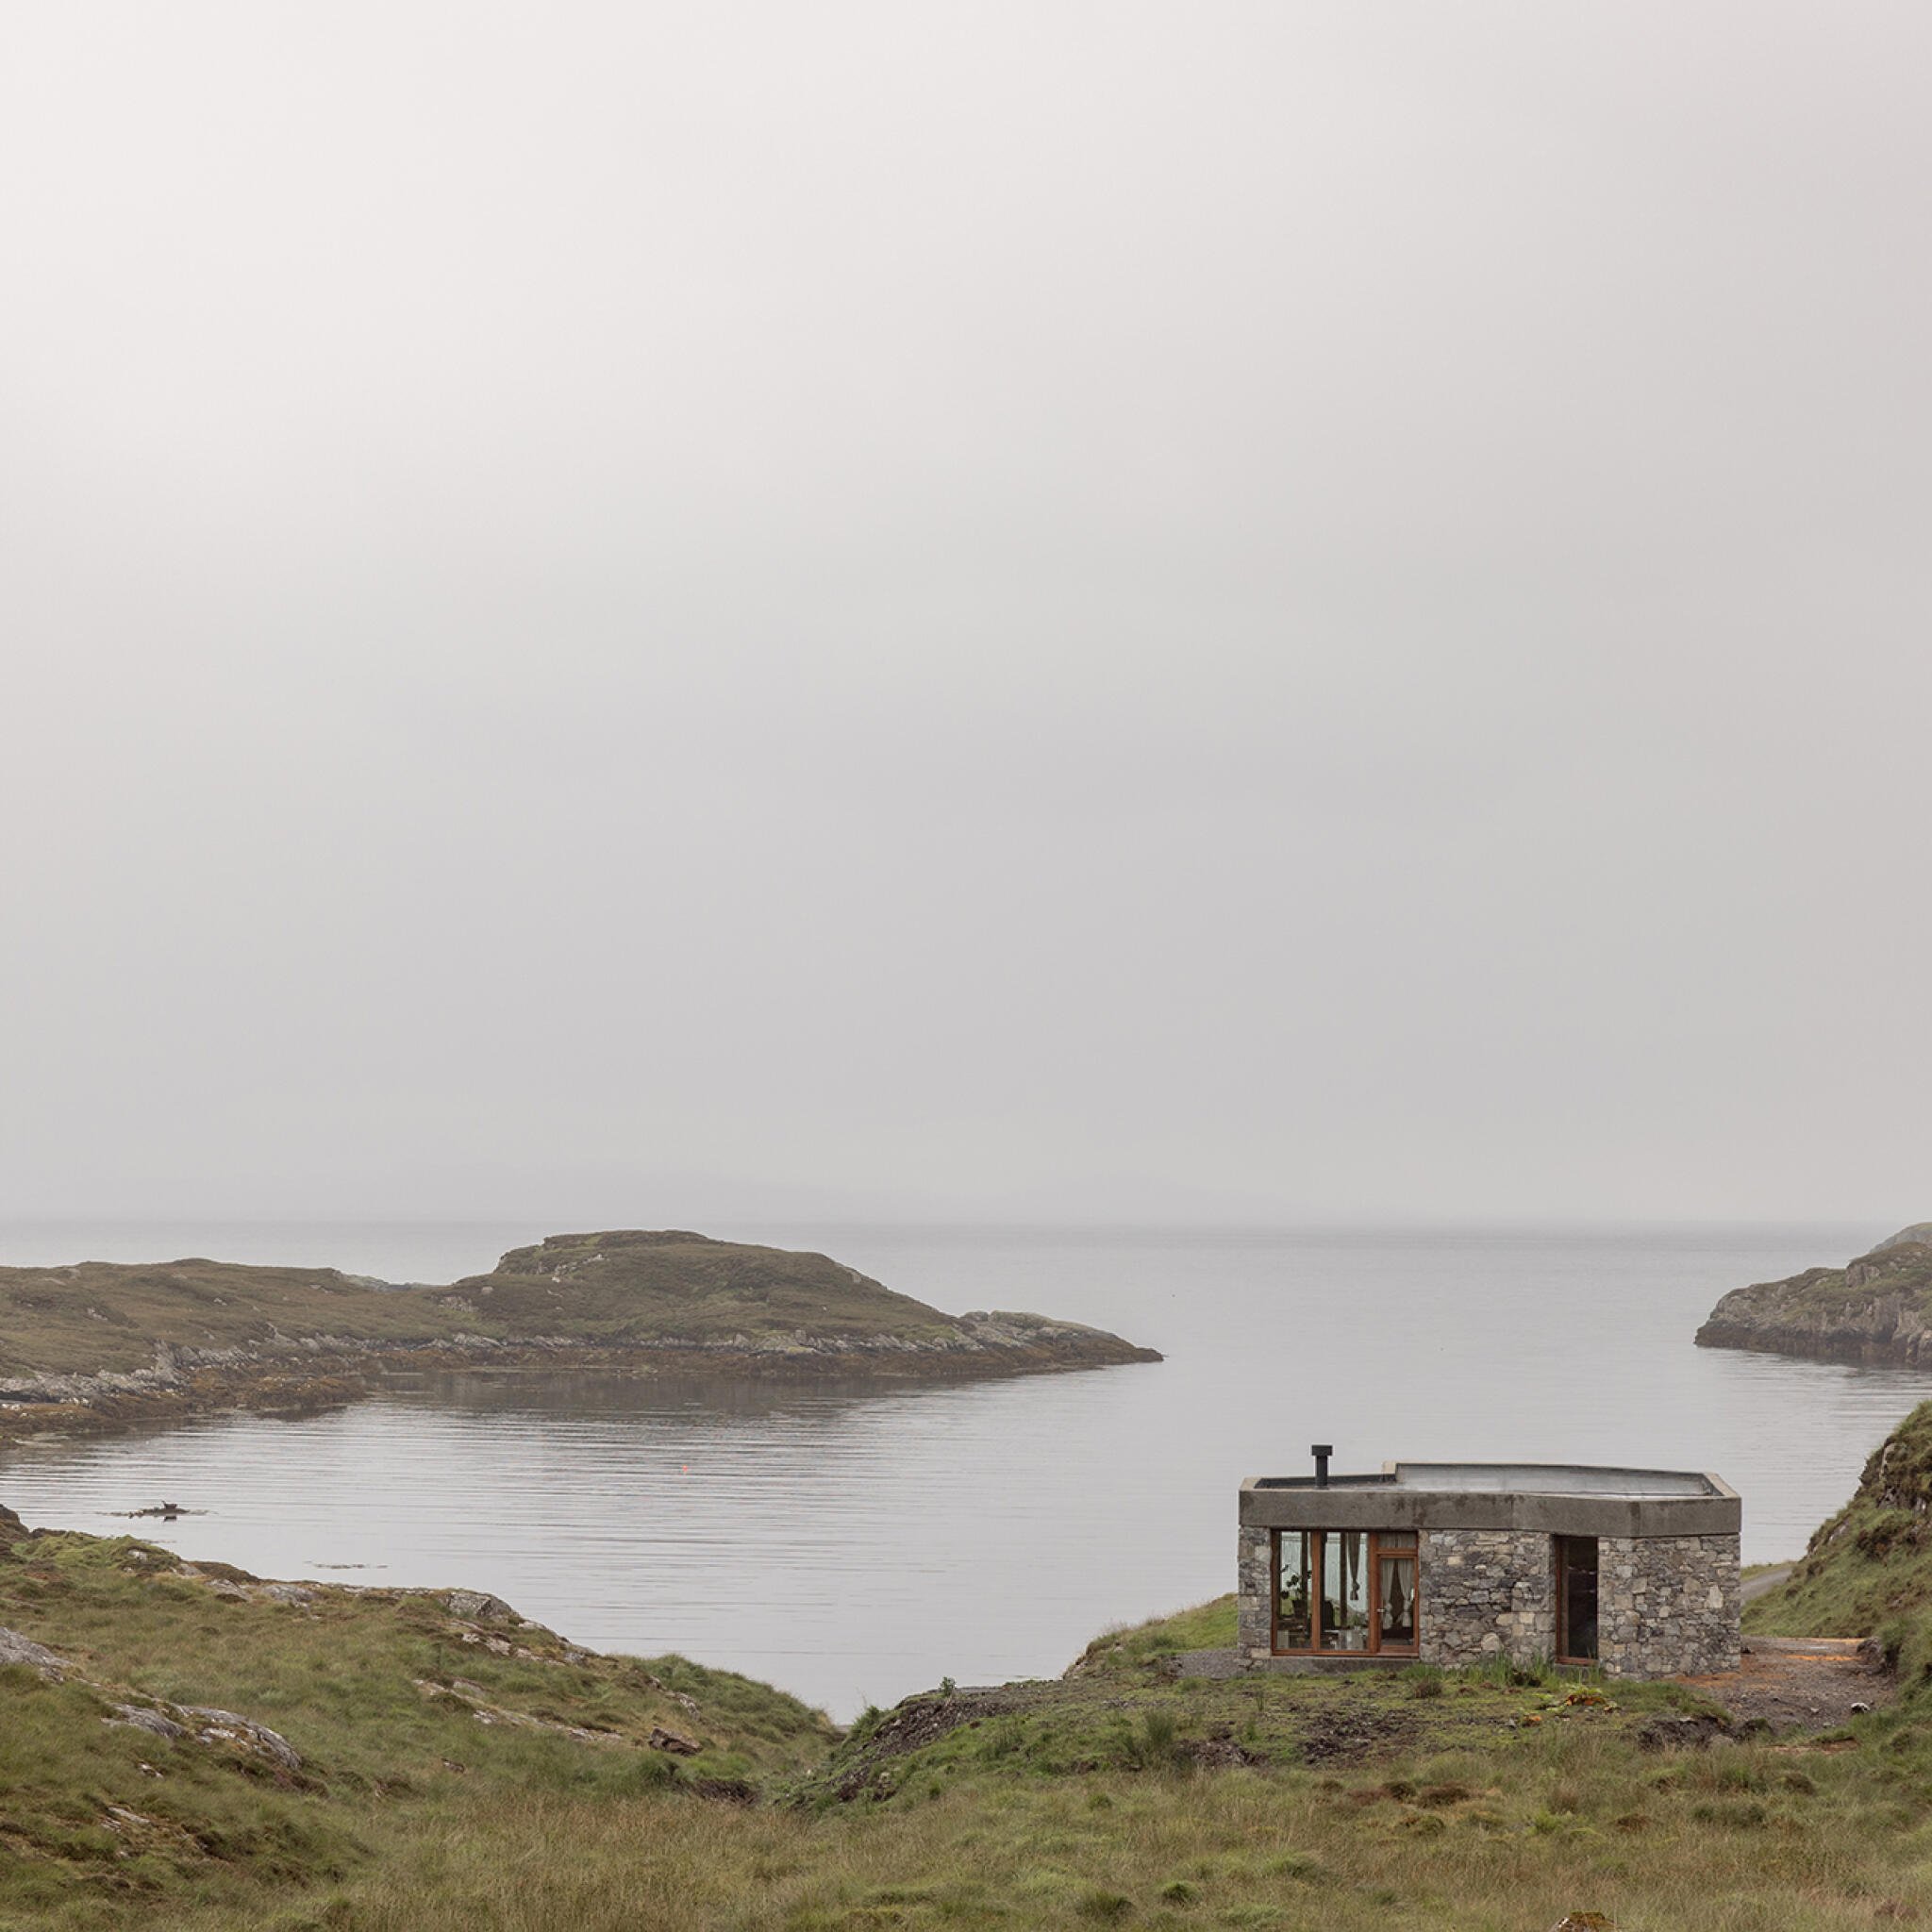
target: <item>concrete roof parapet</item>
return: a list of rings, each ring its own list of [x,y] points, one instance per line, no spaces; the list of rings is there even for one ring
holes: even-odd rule
[[[1738,1534],[1741,1521],[1741,1499],[1723,1479],[1707,1473],[1523,1463],[1395,1462],[1373,1475],[1333,1475],[1324,1487],[1308,1477],[1249,1477],[1241,1485],[1240,1522],[1243,1526],[1294,1529],[1509,1529],[1551,1534],[1605,1537],[1665,1537]]]

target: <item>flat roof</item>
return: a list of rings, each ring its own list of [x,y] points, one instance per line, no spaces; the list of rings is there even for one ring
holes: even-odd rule
[[[1737,1534],[1740,1524],[1741,1500],[1721,1478],[1706,1473],[1569,1463],[1437,1461],[1387,1462],[1376,1474],[1333,1474],[1324,1488],[1312,1474],[1249,1478],[1241,1485],[1239,1515],[1244,1527],[1331,1530],[1504,1529],[1566,1535],[1628,1537]]]
[[[1331,1474],[1326,1487],[1349,1490],[1374,1489],[1432,1493],[1507,1493],[1637,1499],[1690,1498],[1730,1495],[1727,1485],[1704,1473],[1578,1464],[1443,1462],[1407,1461],[1386,1464],[1379,1474]],[[1319,1487],[1312,1474],[1298,1476],[1252,1478],[1249,1486],[1259,1489],[1311,1491]]]

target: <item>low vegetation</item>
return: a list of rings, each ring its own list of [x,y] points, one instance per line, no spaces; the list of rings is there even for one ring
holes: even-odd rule
[[[885,1927],[1450,1928],[1450,1932],[1543,1932],[1568,1913],[1595,1912],[1623,1932],[1832,1932],[1932,1920],[1932,1405],[1896,1433],[1786,1584],[1750,1607],[1754,1627],[1807,1636],[1881,1629],[1903,1665],[1895,1699],[1824,1735],[1733,1722],[1706,1685],[1620,1686],[1548,1670],[1397,1671],[1371,1677],[1257,1679],[1182,1674],[1184,1656],[1226,1645],[1231,1599],[1096,1639],[1063,1679],[966,1690],[948,1684],[839,1732],[768,1687],[680,1661],[593,1657],[479,1595],[264,1585],[216,1565],[189,1565],[137,1540],[25,1534],[0,1518],[0,1626],[16,1635],[0,1674],[0,1926],[405,1932],[591,1932],[657,1925],[820,1932]],[[130,1710],[179,1726],[177,1737],[129,1721]],[[262,1726],[296,1761],[285,1762],[248,1727]]]
[[[469,1335],[507,1344],[550,1339],[610,1347],[654,1344],[671,1337],[696,1342],[761,1341],[806,1333],[829,1339],[937,1341],[958,1331],[955,1318],[885,1287],[824,1256],[728,1242],[683,1232],[614,1231],[596,1235],[561,1236],[504,1255],[494,1270],[444,1286],[391,1287],[334,1270],[250,1266],[195,1258],[144,1266],[86,1262],[64,1268],[0,1269],[0,1370],[14,1373],[127,1372],[150,1365],[157,1344],[197,1351],[341,1338],[428,1345]]]

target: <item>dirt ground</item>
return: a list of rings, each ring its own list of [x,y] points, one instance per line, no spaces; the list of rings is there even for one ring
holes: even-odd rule
[[[1739,1724],[1760,1719],[1777,1729],[1826,1730],[1844,1723],[1857,1705],[1872,1707],[1890,1700],[1895,1687],[1874,1645],[1857,1639],[1786,1639],[1746,1635],[1740,1668],[1734,1672],[1691,1677],[1682,1680],[1722,1704]]]

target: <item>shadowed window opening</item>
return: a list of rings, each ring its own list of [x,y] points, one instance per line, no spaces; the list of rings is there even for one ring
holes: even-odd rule
[[[1595,1538],[1559,1537],[1555,1540],[1557,1580],[1557,1656],[1561,1661],[1592,1662],[1598,1658],[1598,1543]]]

